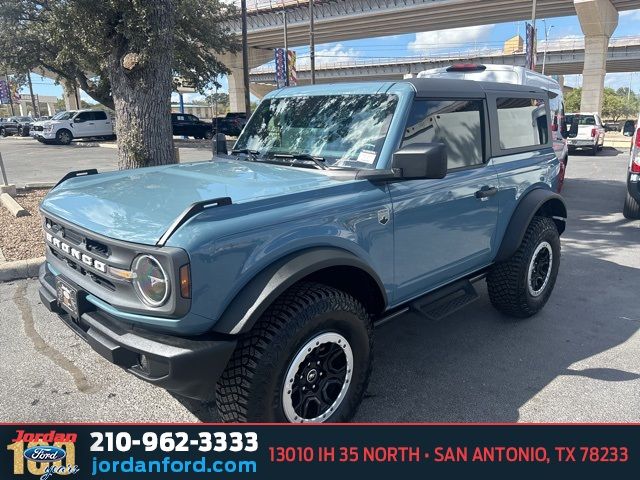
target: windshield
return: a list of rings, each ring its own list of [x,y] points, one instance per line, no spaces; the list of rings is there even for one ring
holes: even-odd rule
[[[16,117],[16,120],[20,122],[30,122],[34,120],[30,117],[22,116],[24,117]]]
[[[56,114],[50,119],[54,120],[67,120],[71,118],[76,112],[74,111],[64,111]]]
[[[397,102],[397,96],[382,94],[300,96],[268,99],[261,103],[243,131],[235,146],[235,150],[246,150],[256,151],[256,160],[272,158],[276,155],[295,155],[306,154],[323,159],[326,167],[374,168],[383,145]]]

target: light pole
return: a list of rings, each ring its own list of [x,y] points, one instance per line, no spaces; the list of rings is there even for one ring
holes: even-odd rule
[[[283,15],[284,37],[285,63],[285,73],[286,71],[285,80],[285,86],[289,86],[289,67],[288,62],[289,64],[288,47],[288,24],[287,13],[285,5],[284,0],[282,1]]]
[[[248,55],[247,30],[247,13],[246,0],[241,0],[241,13],[242,35],[242,55],[243,79],[244,87],[245,107],[245,111],[248,117],[251,113],[250,93],[249,86],[249,78]]]
[[[547,29],[546,24],[546,20],[547,19],[543,20],[545,32],[545,46],[543,56],[542,68],[541,72],[544,76],[545,73],[546,59],[548,47],[548,39],[550,31],[553,27],[553,25],[550,25]]]
[[[309,3],[310,29],[309,33],[310,39],[310,61],[311,81],[311,85],[315,84],[315,49],[314,26],[314,0],[310,0]]]

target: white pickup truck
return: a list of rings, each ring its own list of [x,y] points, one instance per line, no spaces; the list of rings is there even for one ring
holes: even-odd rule
[[[605,137],[605,130],[601,117],[596,113],[568,113],[565,117],[568,133],[568,144],[569,152],[580,150],[586,150],[592,155],[596,155],[597,151],[601,150],[603,146]]]

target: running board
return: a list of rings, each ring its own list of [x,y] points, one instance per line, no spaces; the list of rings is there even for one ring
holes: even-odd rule
[[[456,282],[426,295],[415,300],[406,307],[397,310],[379,319],[375,323],[376,328],[398,317],[407,312],[411,311],[420,315],[431,321],[439,320],[449,315],[471,303],[477,299],[478,295],[472,283],[467,279]]]

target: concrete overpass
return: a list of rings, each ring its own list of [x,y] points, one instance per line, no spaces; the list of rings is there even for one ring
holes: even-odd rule
[[[390,35],[439,30],[530,19],[532,0],[315,0],[315,39],[318,44]],[[583,96],[583,109],[600,111],[602,105],[604,78],[606,71],[606,53],[609,39],[618,24],[618,11],[639,8],[638,0],[538,0],[536,14],[537,18],[578,15],[586,41],[583,75],[583,88],[587,94]],[[249,64],[252,69],[272,59],[272,48],[283,46],[283,8],[281,0],[248,0],[248,42],[250,47]],[[289,46],[299,46],[308,44],[309,9],[307,0],[284,0],[284,8],[287,12]],[[243,111],[243,75],[239,56],[228,55],[221,59],[232,70],[229,79],[230,107],[232,111]],[[240,32],[240,19],[232,21],[231,27],[235,32]]]
[[[355,59],[347,61],[322,62],[316,69],[316,79],[318,83],[325,83],[380,79],[389,80],[401,79],[407,76],[413,76],[426,69],[444,67],[457,62],[473,62],[491,64],[524,65],[525,53],[503,54],[502,50],[494,51],[484,49],[463,54],[452,54],[426,58],[401,58]],[[549,42],[546,60],[545,73],[551,75],[579,74],[583,72],[585,59],[584,40]],[[611,39],[607,54],[606,72],[632,72],[640,69],[640,36]],[[260,97],[274,88],[274,69],[272,65],[252,69],[249,80],[257,85],[252,85],[252,91]],[[310,72],[308,68],[298,70],[299,83],[310,83]],[[537,71],[541,70],[544,55],[540,51],[537,58]]]

